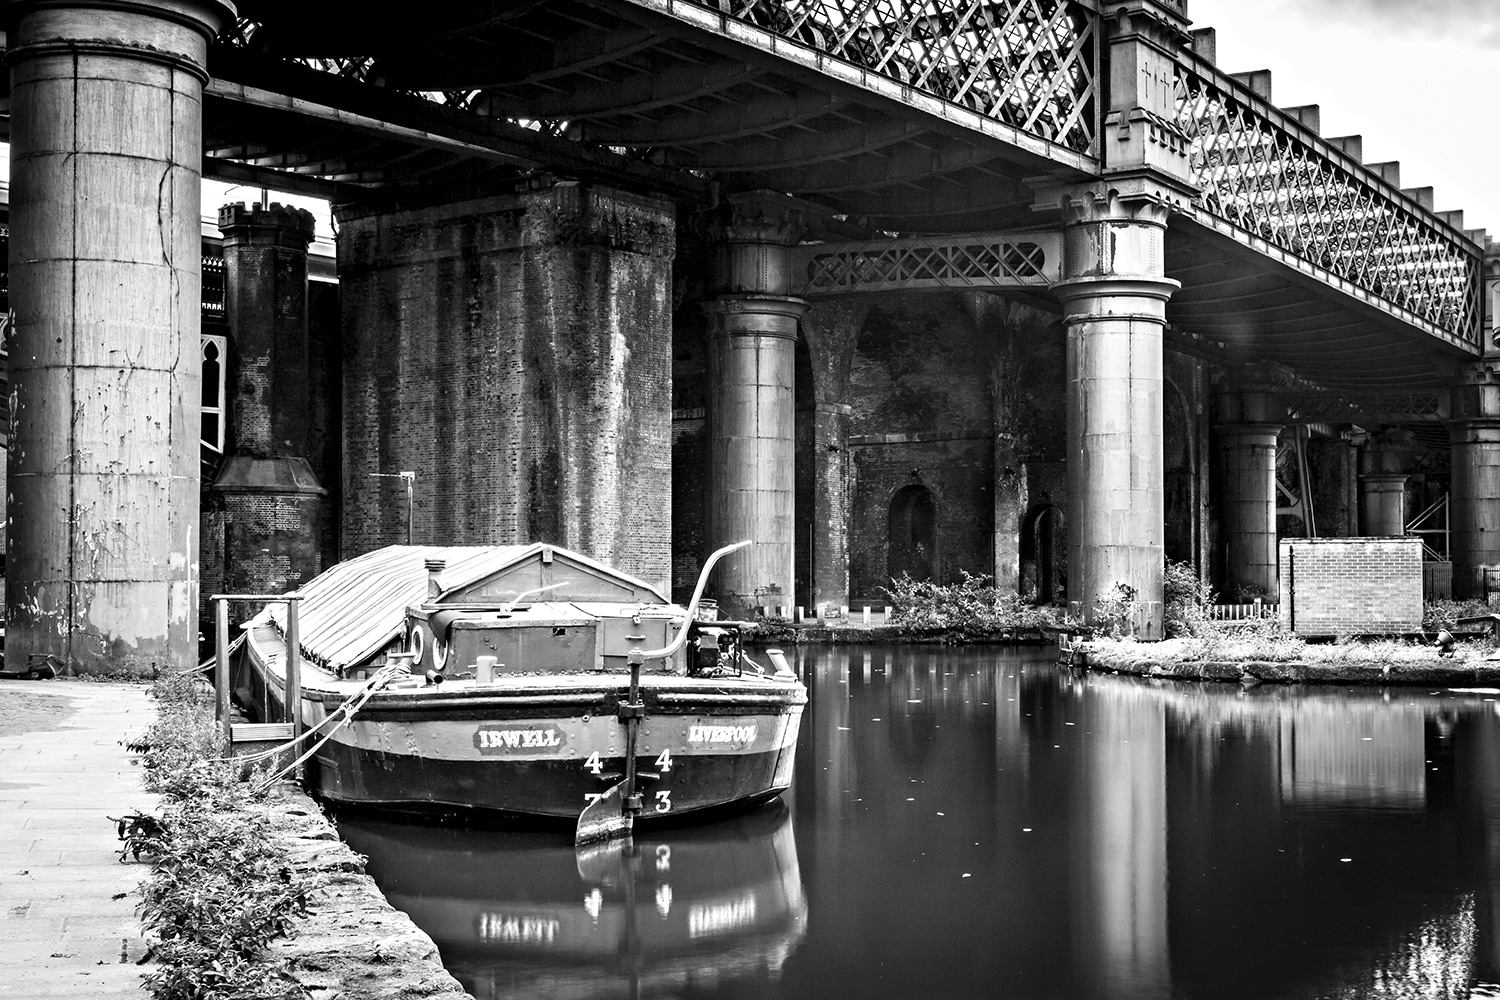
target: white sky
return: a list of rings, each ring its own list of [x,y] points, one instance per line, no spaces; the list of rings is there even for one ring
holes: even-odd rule
[[[1463,210],[1465,228],[1483,228],[1500,238],[1500,110],[1493,95],[1500,84],[1500,0],[1187,0],[1194,27],[1217,28],[1218,67],[1227,72],[1273,70],[1272,100],[1280,107],[1319,104],[1324,136],[1363,135],[1366,162],[1400,161],[1402,187],[1434,187],[1437,210]]]

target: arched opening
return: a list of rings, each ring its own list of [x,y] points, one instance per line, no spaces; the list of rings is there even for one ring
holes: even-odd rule
[[[1057,520],[1056,507],[1049,503],[1032,509],[1023,520],[1020,541],[1021,589],[1023,594],[1030,593],[1037,604],[1051,604],[1057,600],[1058,577],[1055,554]]]
[[[935,580],[937,564],[937,526],[936,505],[930,489],[919,484],[912,484],[899,489],[891,500],[888,522],[888,573],[893,580],[905,574],[916,580]]]

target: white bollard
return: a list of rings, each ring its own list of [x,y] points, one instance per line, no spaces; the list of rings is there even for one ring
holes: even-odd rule
[[[869,606],[863,606],[862,613],[862,624],[866,626],[870,625],[870,618],[871,610]]]

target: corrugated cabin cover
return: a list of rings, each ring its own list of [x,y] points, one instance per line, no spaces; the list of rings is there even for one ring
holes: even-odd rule
[[[374,657],[402,632],[407,608],[427,603],[451,604],[494,603],[513,599],[523,592],[559,582],[563,585],[538,595],[538,600],[662,604],[670,603],[650,585],[574,552],[541,543],[521,546],[388,546],[337,564],[300,588],[299,637],[304,656],[331,670],[347,669]],[[437,578],[440,593],[436,602],[428,601],[428,560],[442,560],[446,565]],[[273,603],[258,618],[268,618],[285,635],[286,605]]]

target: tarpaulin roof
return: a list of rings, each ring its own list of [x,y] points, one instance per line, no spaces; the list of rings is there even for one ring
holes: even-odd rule
[[[437,577],[441,597],[484,580],[524,560],[550,550],[655,594],[654,588],[588,558],[558,547],[536,543],[528,545],[490,546],[388,546],[339,563],[300,587],[299,643],[305,656],[331,670],[356,666],[376,654],[403,631],[406,608],[429,602],[427,561],[439,560],[446,564]],[[256,620],[269,619],[284,635],[286,623],[286,604],[271,603]]]

